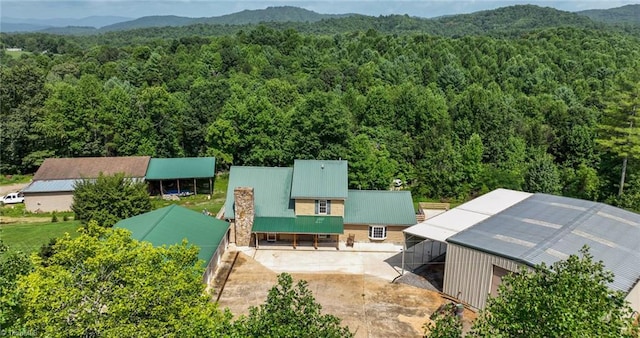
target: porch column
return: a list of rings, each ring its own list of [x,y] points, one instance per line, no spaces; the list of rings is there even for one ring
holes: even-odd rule
[[[197,195],[197,189],[196,182],[196,178],[193,179],[194,187],[194,195]]]
[[[335,235],[336,237],[336,248],[337,250],[341,249],[339,247],[340,240],[339,239],[339,235]]]
[[[210,192],[209,196],[211,199],[213,192],[213,185],[212,180],[213,179],[209,178],[209,182]]]
[[[162,180],[160,180],[160,194],[163,199],[163,191]]]
[[[293,234],[293,248],[296,249],[296,241],[297,235],[295,234]]]
[[[180,186],[179,179],[175,181],[177,182],[178,196],[180,193]]]
[[[318,247],[318,234],[315,234],[314,237],[314,247],[317,251]]]

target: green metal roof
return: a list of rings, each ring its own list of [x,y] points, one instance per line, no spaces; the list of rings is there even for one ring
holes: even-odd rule
[[[215,157],[192,157],[190,158],[151,158],[146,174],[146,180],[184,179],[195,178],[210,178],[215,176]]]
[[[348,186],[347,161],[339,160],[295,160],[294,164],[293,179],[291,191],[291,198],[295,199],[302,198],[344,199],[346,199]]]
[[[200,250],[198,257],[208,263],[224,237],[229,227],[228,223],[176,205],[173,205],[122,220],[114,226],[127,229],[132,232],[132,239],[149,242],[156,246],[180,244],[184,238],[191,244],[198,246]]]
[[[255,217],[252,232],[264,233],[269,232],[296,234],[344,234],[343,218],[339,216],[298,216],[296,217]]]
[[[411,195],[410,191],[382,191],[360,190],[349,190],[347,199],[345,202],[345,212],[344,223],[349,224],[390,225],[414,225],[417,223]]]
[[[266,167],[232,166],[230,170],[228,187],[225,204],[225,210],[224,217],[228,219],[235,219],[234,204],[234,191],[236,187],[254,187],[255,217],[294,217],[294,201],[291,200],[290,195],[293,168]]]

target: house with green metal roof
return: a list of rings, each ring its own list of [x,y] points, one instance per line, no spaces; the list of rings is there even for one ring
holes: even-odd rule
[[[137,240],[149,242],[156,246],[181,244],[183,240],[187,240],[189,244],[196,245],[199,249],[198,257],[205,262],[206,268],[203,274],[203,281],[208,284],[214,276],[215,270],[228,244],[228,237],[229,223],[185,208],[177,205],[172,205],[122,220],[114,226],[132,231],[131,237]]]
[[[415,213],[410,192],[406,191],[368,191],[348,189],[348,162],[343,160],[295,160],[293,168],[255,167],[231,166],[224,213],[225,218],[231,221],[231,241],[240,246],[258,245],[271,242],[290,243],[295,247],[299,245],[328,246],[340,247],[340,243],[374,242],[403,243],[403,229],[416,223]]]
[[[215,176],[215,157],[188,157],[184,158],[150,158],[145,178],[148,183],[152,194],[161,195],[188,195],[200,193],[204,193],[211,194],[213,190],[213,180]]]

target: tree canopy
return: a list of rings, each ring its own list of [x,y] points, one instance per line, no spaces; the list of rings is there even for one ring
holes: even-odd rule
[[[56,241],[53,255],[45,259],[32,255],[33,271],[19,279],[17,288],[20,295],[20,305],[23,312],[16,328],[48,336],[58,336],[61,332],[70,337],[102,336],[106,337],[217,336],[226,329],[228,316],[218,310],[204,291],[205,286],[202,282],[202,268],[196,264],[198,249],[192,246],[182,245],[155,248],[149,243],[132,240],[128,231],[121,229],[100,229],[93,220],[84,233],[73,239],[67,236]]]
[[[220,28],[215,34],[209,26],[124,31],[107,35],[76,37],[41,34],[0,34],[0,42],[34,51],[17,58],[1,53],[0,123],[7,129],[0,135],[1,169],[2,173],[32,173],[45,157],[146,155],[159,157],[215,155],[223,166],[236,165],[290,166],[295,159],[349,159],[351,188],[387,189],[395,178],[400,178],[415,195],[437,199],[464,199],[500,187],[605,201],[627,208],[636,208],[638,162],[633,104],[637,99],[640,40],[635,33],[599,25],[573,14],[527,6],[517,6],[502,10],[428,22],[444,30],[432,36],[419,29],[423,23],[402,15],[377,18],[351,17],[316,22],[335,29],[319,34],[313,28],[281,24]],[[523,19],[530,15],[541,18],[542,26]],[[620,186],[630,193],[618,198]],[[625,171],[627,179],[620,185],[620,173]]]
[[[151,203],[146,183],[142,181],[136,181],[124,177],[124,174],[117,174],[109,176],[101,174],[97,179],[84,179],[76,184],[71,208],[75,215],[76,219],[83,220],[85,223],[92,220],[105,227],[110,227],[119,221],[151,210]]]

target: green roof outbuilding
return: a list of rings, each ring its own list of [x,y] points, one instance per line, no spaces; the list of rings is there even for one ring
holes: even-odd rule
[[[114,226],[132,231],[131,237],[137,240],[149,242],[156,246],[181,244],[184,238],[191,244],[200,248],[198,257],[208,264],[218,247],[225,237],[229,227],[229,223],[185,208],[177,205],[173,205],[122,220]]]
[[[349,190],[347,199],[345,202],[345,209],[344,224],[391,225],[415,225],[417,222],[410,191],[385,191],[363,190]]]
[[[149,165],[146,174],[146,180],[152,180],[186,179],[201,178],[211,178],[215,176],[215,157],[188,157],[186,158],[150,158]]]
[[[346,199],[348,194],[348,168],[347,161],[341,160],[295,160],[293,171],[293,178],[291,190],[291,199],[303,199],[307,198],[316,199]]]

